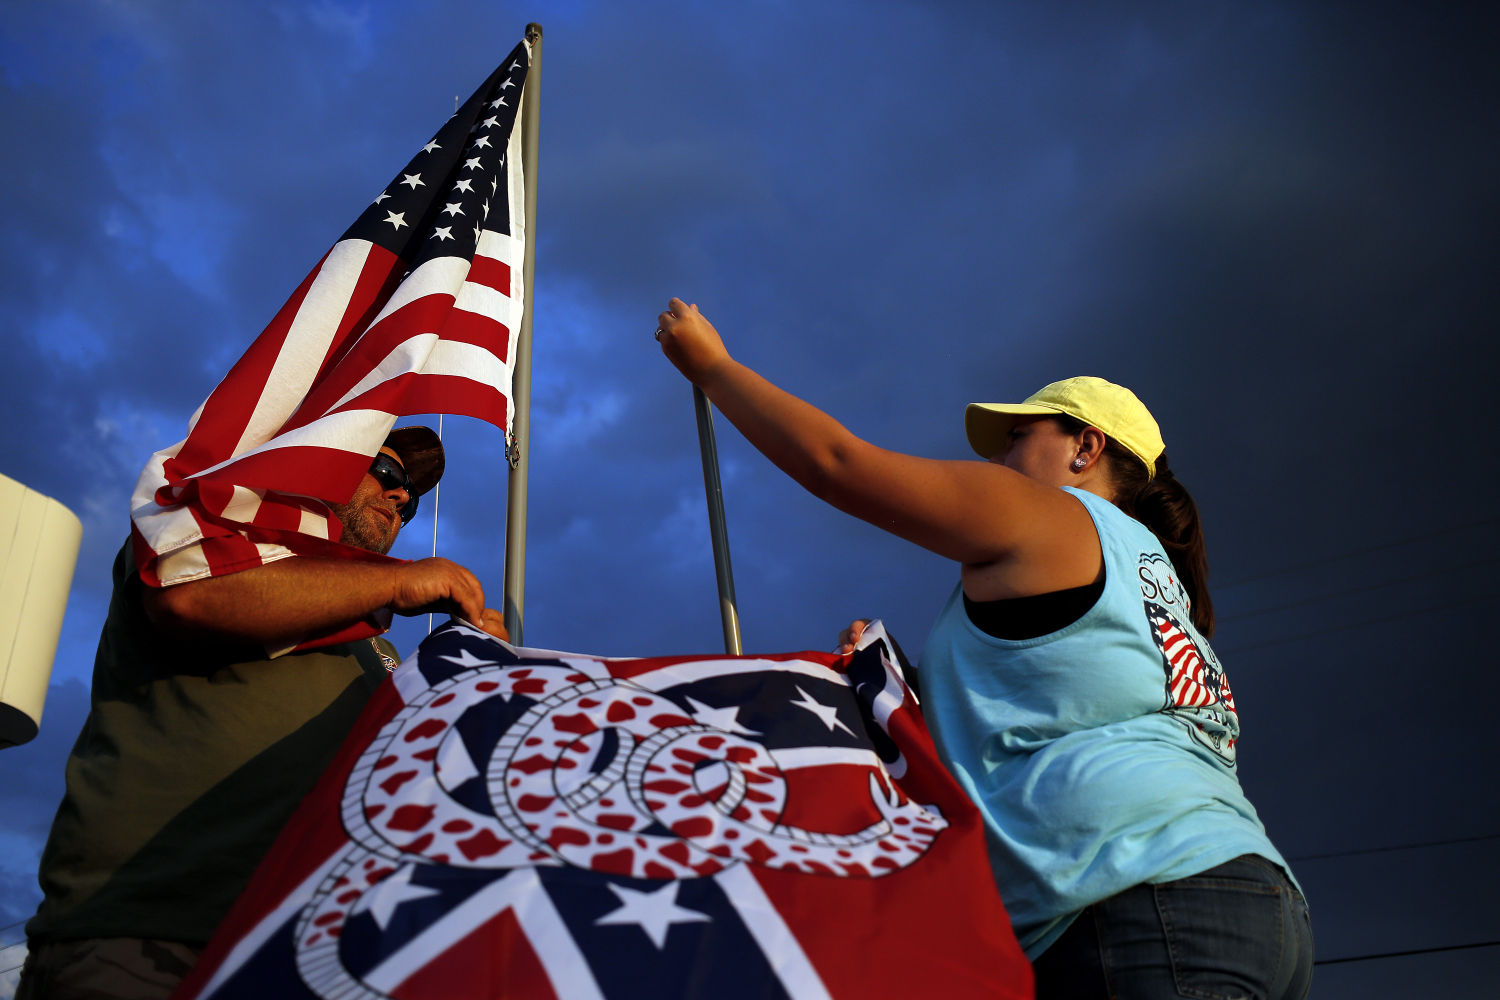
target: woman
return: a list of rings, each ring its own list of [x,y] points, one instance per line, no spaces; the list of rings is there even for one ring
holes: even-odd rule
[[[698,308],[675,298],[659,317],[658,339],[669,358],[761,452],[809,491],[838,508],[959,563],[961,580],[928,639],[921,668],[925,713],[941,756],[984,814],[992,867],[1018,937],[1037,971],[1038,997],[1250,997],[1293,1000],[1307,995],[1313,941],[1305,902],[1239,786],[1234,769],[1238,723],[1227,681],[1204,637],[1213,632],[1203,545],[1192,500],[1171,475],[1157,424],[1133,393],[1098,378],[1077,378],[1050,385],[1021,405],[970,404],[965,415],[969,441],[988,462],[927,460],[878,448],[733,360]]]

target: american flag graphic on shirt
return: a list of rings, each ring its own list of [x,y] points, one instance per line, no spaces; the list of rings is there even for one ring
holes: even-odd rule
[[[372,202],[317,265],[190,420],[187,438],[156,453],[142,472],[132,498],[133,546],[143,581],[156,587],[241,571],[290,555],[320,554],[373,559],[384,558],[335,544],[340,528],[324,502],[350,497],[398,416],[428,413],[464,414],[510,430],[512,360],[523,308],[522,266],[526,234],[518,120],[529,61],[529,45],[523,41]],[[373,624],[325,640],[340,641],[378,631]]]
[[[1145,587],[1145,611],[1153,639],[1164,659],[1165,689],[1162,711],[1182,721],[1195,740],[1212,751],[1225,765],[1235,765],[1239,723],[1233,695],[1225,672],[1209,644],[1190,623],[1190,599],[1169,561],[1159,554],[1143,553],[1140,560],[1150,585]]]
[[[431,997],[645,998],[1031,997],[1031,974],[993,884],[977,810],[941,765],[879,624],[867,631],[856,653],[615,659],[514,647],[455,623],[433,633],[376,694],[318,787],[309,794],[176,996],[180,1000],[226,1000],[249,997],[423,1000]]]

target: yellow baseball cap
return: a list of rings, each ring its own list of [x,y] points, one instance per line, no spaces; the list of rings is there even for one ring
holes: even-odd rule
[[[965,411],[965,427],[969,443],[980,456],[987,459],[998,453],[1007,442],[1009,432],[1017,417],[1065,414],[1097,428],[1124,447],[1144,463],[1150,475],[1155,476],[1155,461],[1166,450],[1158,424],[1144,405],[1129,389],[1094,376],[1078,376],[1049,384],[1019,404],[969,403]]]

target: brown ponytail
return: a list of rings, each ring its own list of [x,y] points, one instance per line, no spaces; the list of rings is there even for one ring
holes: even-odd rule
[[[1212,601],[1207,588],[1208,564],[1200,517],[1194,500],[1172,471],[1164,453],[1156,459],[1156,475],[1150,479],[1144,463],[1115,441],[1106,437],[1104,456],[1108,461],[1116,494],[1113,500],[1116,506],[1151,530],[1172,562],[1190,599],[1192,623],[1205,638],[1213,636],[1215,622]],[[1068,434],[1080,433],[1089,425],[1065,415],[1056,418]]]
[[[1156,459],[1156,476],[1147,480],[1144,464],[1115,442],[1109,440],[1104,453],[1110,460],[1117,493],[1115,503],[1124,512],[1142,523],[1156,535],[1177,571],[1191,601],[1191,617],[1194,625],[1205,638],[1212,636],[1215,622],[1212,601],[1207,588],[1208,564],[1200,517],[1193,498],[1171,470],[1165,452]]]

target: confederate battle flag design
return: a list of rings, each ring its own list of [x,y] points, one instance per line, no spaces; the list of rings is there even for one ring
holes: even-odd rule
[[[341,528],[324,503],[349,497],[398,416],[431,413],[468,414],[509,431],[511,372],[523,308],[524,200],[519,120],[531,49],[524,40],[377,196],[316,266],[189,422],[187,438],[156,453],[141,474],[132,498],[134,552],[143,582],[161,586],[232,573],[297,553],[380,559],[336,543]],[[378,633],[380,622],[323,639],[330,643]]]
[[[853,655],[803,653],[766,657],[613,659],[512,647],[459,622],[432,634],[372,700],[338,758],[293,819],[176,997],[180,999],[474,997],[573,998],[938,996],[1016,998],[1031,997],[1031,974],[991,879],[978,813],[941,766],[882,629],[873,626]]]

